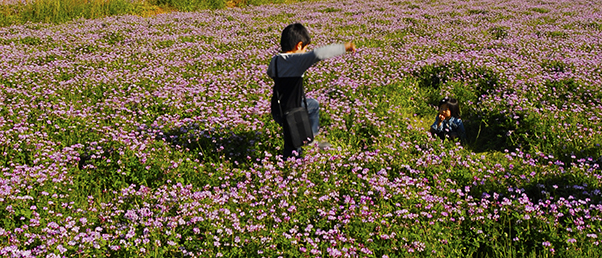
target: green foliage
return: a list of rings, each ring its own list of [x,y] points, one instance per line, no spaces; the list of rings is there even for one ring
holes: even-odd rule
[[[583,133],[595,126],[585,113],[564,114],[553,111],[549,113],[531,112],[521,112],[519,122],[512,130],[516,130],[508,139],[515,143],[532,150],[552,154],[556,157],[567,162],[575,158],[595,156],[602,155],[600,148],[596,146],[602,139],[599,135]],[[531,91],[530,94],[547,96],[545,101],[537,104],[535,108],[543,110],[566,106],[568,101],[586,104],[596,102],[600,97],[600,92],[574,79],[563,79],[545,81],[541,87],[537,87],[538,91]],[[555,61],[544,61],[542,66],[551,72],[565,71],[570,66],[564,63]]]
[[[549,10],[545,8],[536,7],[534,8],[530,8],[530,10],[538,13],[546,13],[550,12]]]
[[[172,40],[163,40],[165,41],[160,41],[156,43],[157,47],[160,48],[166,48],[170,47],[176,43]]]
[[[602,22],[592,22],[590,23],[585,25],[585,27],[590,28],[591,28],[602,31]]]
[[[489,93],[499,85],[501,79],[498,73],[486,67],[474,67],[470,64],[466,64],[461,62],[450,62],[452,63],[427,65],[422,67],[419,71],[414,72],[414,76],[418,79],[419,86],[423,88],[427,88],[439,89],[450,82],[462,79],[469,84],[461,91],[472,91],[473,99],[466,99],[466,101],[478,101],[477,97],[481,95]]]
[[[106,42],[111,45],[115,45],[119,43],[125,39],[123,35],[121,33],[117,32],[110,32],[106,34],[103,37]]]
[[[535,34],[541,37],[558,38],[567,38],[568,36],[568,34],[562,31],[537,31]]]
[[[574,68],[574,65],[570,64],[568,64],[565,62],[557,60],[544,59],[541,63],[541,66],[545,71],[553,73],[561,73],[568,72]],[[573,84],[573,82],[572,82],[568,84]],[[570,90],[570,88],[568,92],[572,92]],[[549,86],[553,86],[555,85],[551,85]]]
[[[284,3],[290,0],[242,0],[242,3],[245,3],[249,5],[257,5],[255,6],[261,5],[275,3]]]
[[[221,9],[226,7],[226,1],[222,0],[153,0],[149,2],[158,6],[164,6],[169,8],[173,8],[180,11],[195,11],[205,9]]]
[[[143,185],[148,187],[155,188],[163,184],[165,176],[164,168],[161,163],[154,160],[148,160],[137,157],[134,152],[122,148],[117,144],[108,144],[104,146],[95,146],[84,151],[80,156],[80,160],[78,166],[78,170],[74,172],[74,185],[83,193],[87,193],[87,195],[93,195],[107,191],[111,191],[118,190],[132,185]],[[95,182],[93,185],[88,182]]]
[[[483,15],[488,14],[488,11],[487,10],[477,9],[470,9],[472,10],[468,10],[468,14],[473,15]]]
[[[29,45],[32,46],[40,45],[42,41],[41,40],[41,39],[34,37],[33,37],[28,36],[23,38],[19,41],[23,44]]]
[[[497,26],[489,29],[489,33],[496,39],[498,40],[505,39],[508,35],[508,30],[509,28],[502,26]]]
[[[341,11],[341,9],[329,7],[330,8],[324,8],[326,9],[319,10],[319,12],[326,13],[337,12]]]

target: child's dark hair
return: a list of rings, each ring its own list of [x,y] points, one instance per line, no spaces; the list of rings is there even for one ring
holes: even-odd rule
[[[294,49],[298,42],[302,42],[302,46],[306,46],[306,45],[310,44],[311,40],[308,30],[300,23],[295,23],[287,26],[282,32],[281,39],[281,43],[280,41],[282,52],[286,52],[290,51]]]
[[[444,104],[446,104],[448,107],[451,113],[451,116],[456,118],[460,118],[460,109],[458,100],[454,98],[448,98],[446,97],[439,102],[439,107],[440,107]]]

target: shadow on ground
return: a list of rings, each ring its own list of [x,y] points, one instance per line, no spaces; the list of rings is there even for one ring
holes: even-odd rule
[[[513,149],[517,147],[509,144],[505,135],[508,133],[498,127],[489,125],[481,121],[467,119],[463,121],[466,132],[467,142],[466,147],[476,153],[479,153],[491,151],[503,151],[507,149]]]
[[[188,152],[193,152],[200,161],[210,161],[227,160],[239,164],[265,157],[264,151],[266,150],[270,153],[277,153],[270,141],[271,136],[261,132],[248,130],[241,128],[226,127],[205,129],[201,128],[197,125],[184,125],[180,127],[161,132],[155,136],[155,140],[163,140],[171,144],[174,148]]]

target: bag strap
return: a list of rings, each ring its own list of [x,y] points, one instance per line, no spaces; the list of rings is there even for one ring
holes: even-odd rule
[[[276,92],[277,96],[277,100],[280,112],[280,117],[283,118],[284,118],[284,116],[281,105],[281,98],[279,92],[274,85],[274,91]],[[275,78],[279,78],[278,75],[278,66],[277,62],[279,58],[279,56],[278,54],[275,58],[275,63],[274,67],[275,71]],[[306,110],[308,113],[308,107],[304,90],[304,89],[303,85],[301,88],[303,100],[304,100]]]
[[[280,113],[280,117],[283,118],[284,118],[282,109],[281,104],[281,98],[278,90],[276,87],[276,85],[274,85],[274,91],[276,92],[277,96],[277,102],[279,107]],[[275,70],[275,78],[279,78],[278,75],[278,67],[277,62],[279,57],[278,54],[275,58],[275,66],[274,64]]]

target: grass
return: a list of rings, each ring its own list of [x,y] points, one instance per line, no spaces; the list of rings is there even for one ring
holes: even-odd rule
[[[110,16],[125,15],[135,15],[146,17],[168,12],[177,11],[195,11],[209,9],[218,9],[275,3],[288,3],[297,2],[297,0],[153,0],[147,1],[133,0],[35,0],[28,2],[11,2],[0,4],[0,26],[8,26],[18,24],[23,24],[29,22],[37,23],[41,22],[46,23],[62,23],[82,18],[85,19],[96,19]]]

